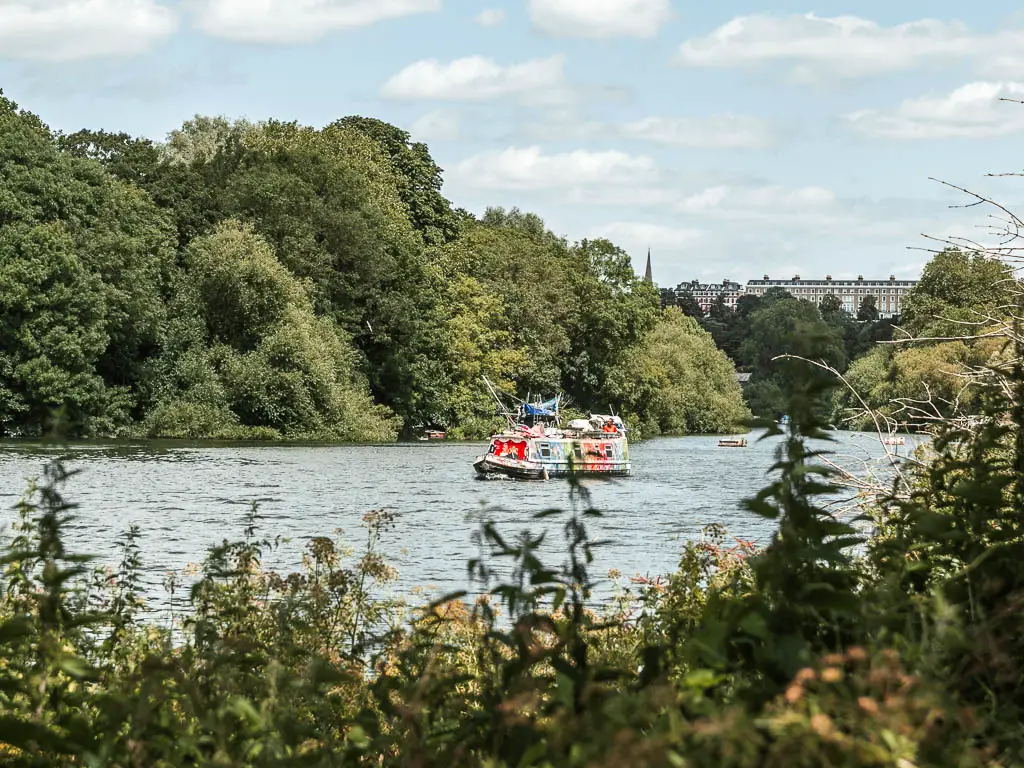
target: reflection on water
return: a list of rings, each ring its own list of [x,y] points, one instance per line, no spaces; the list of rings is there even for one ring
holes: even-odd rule
[[[383,551],[400,572],[399,592],[422,586],[448,591],[467,587],[466,560],[478,554],[470,538],[483,514],[491,515],[504,531],[543,527],[529,517],[548,508],[569,506],[567,482],[477,481],[470,462],[485,449],[483,444],[425,443],[373,446],[271,445],[156,442],[59,446],[0,441],[0,521],[5,529],[14,518],[12,507],[49,458],[66,454],[70,468],[80,470],[65,490],[68,500],[80,504],[70,530],[72,550],[98,554],[102,563],[116,563],[115,540],[131,523],[139,525],[147,585],[158,600],[164,574],[201,560],[208,545],[241,538],[244,520],[253,502],[259,504],[261,534],[289,539],[267,559],[271,566],[284,569],[297,566],[307,539],[340,531],[344,540],[357,547],[364,539],[360,518],[370,509],[387,508],[396,513],[396,528],[385,536]],[[593,574],[602,576],[612,567],[626,574],[659,574],[675,568],[682,541],[696,536],[705,523],[720,522],[738,537],[763,542],[771,533],[771,524],[740,509],[740,501],[764,486],[778,438],[757,442],[752,436],[746,449],[718,448],[716,437],[665,438],[631,445],[634,475],[623,479],[583,481],[602,517],[587,524],[592,536],[610,542],[597,551]],[[836,432],[838,460],[847,467],[881,456],[884,451],[874,435]],[[912,450],[913,438],[908,437],[902,456]]]

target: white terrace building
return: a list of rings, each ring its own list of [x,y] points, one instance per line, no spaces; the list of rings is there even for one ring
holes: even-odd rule
[[[913,280],[898,280],[891,274],[888,280],[865,280],[861,275],[855,280],[833,280],[830,274],[823,280],[804,280],[798,275],[786,280],[771,280],[767,274],[760,280],[751,280],[747,282],[746,293],[761,296],[770,288],[777,287],[782,288],[797,298],[806,299],[819,304],[826,295],[833,294],[840,299],[845,309],[852,314],[856,314],[864,297],[874,296],[880,317],[890,317],[900,314],[902,302],[907,292],[911,290],[917,282]]]
[[[681,283],[673,290],[678,298],[688,291],[700,306],[702,311],[707,314],[712,304],[722,295],[725,304],[730,310],[735,310],[738,298],[744,294],[744,287],[739,283],[725,279],[720,283],[702,283],[697,280]]]

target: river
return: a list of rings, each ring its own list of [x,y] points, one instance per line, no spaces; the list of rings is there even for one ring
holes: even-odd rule
[[[117,563],[116,538],[132,523],[139,525],[147,594],[160,604],[164,575],[200,561],[209,545],[240,538],[251,503],[258,503],[261,535],[288,538],[267,560],[270,567],[295,569],[307,539],[341,530],[341,538],[357,548],[366,538],[359,521],[368,510],[385,508],[395,513],[395,527],[384,536],[381,549],[400,574],[394,589],[404,595],[425,590],[445,592],[468,587],[465,563],[478,552],[470,537],[484,515],[491,516],[505,532],[542,528],[530,515],[553,507],[569,509],[568,483],[557,480],[542,482],[476,480],[470,462],[486,448],[483,443],[427,443],[380,445],[246,445],[151,442],[81,443],[59,449],[79,472],[63,490],[67,499],[77,504],[69,542],[72,551],[97,554],[100,563]],[[603,517],[588,522],[592,536],[610,542],[598,551],[592,574],[603,577],[612,567],[627,575],[657,575],[674,569],[684,540],[695,538],[706,523],[722,523],[736,537],[762,542],[771,535],[773,524],[741,509],[740,501],[765,486],[778,438],[758,442],[754,434],[747,449],[718,448],[716,437],[700,436],[655,439],[631,445],[634,474],[624,479],[584,481]],[[57,450],[37,443],[0,442],[0,519],[7,537],[19,496]],[[831,448],[844,466],[855,468],[882,455],[882,447],[874,435],[840,432]],[[909,437],[900,454],[909,452],[913,439]]]

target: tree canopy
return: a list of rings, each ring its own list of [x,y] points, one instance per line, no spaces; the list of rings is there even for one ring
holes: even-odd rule
[[[382,440],[430,423],[443,425],[454,435],[481,437],[500,423],[482,376],[516,397],[564,390],[578,408],[629,407],[656,429],[702,429],[695,416],[668,413],[671,396],[631,402],[620,369],[654,353],[652,332],[666,333],[658,291],[638,278],[628,253],[605,239],[570,242],[550,231],[540,216],[517,209],[488,208],[477,220],[442,196],[443,173],[424,145],[396,126],[365,116],[344,117],[320,128],[273,120],[256,123],[198,114],[159,142],[123,133],[87,130],[56,136],[36,117],[4,99],[0,104],[0,318],[7,341],[0,353],[0,427],[6,434],[40,434],[53,412],[62,408],[75,434]],[[710,354],[693,356],[699,376],[724,383],[710,395],[735,398],[733,385],[703,368],[723,362]],[[683,354],[696,342],[677,331]],[[656,377],[657,386],[672,389],[678,382]]]

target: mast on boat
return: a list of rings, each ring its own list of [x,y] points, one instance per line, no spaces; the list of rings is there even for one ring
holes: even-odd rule
[[[560,408],[562,397],[561,393],[546,401],[534,403],[511,396],[518,404],[515,414],[508,409],[495,387],[486,376],[482,376],[483,381],[498,405],[499,413],[505,417],[510,429],[514,429],[516,425],[526,420],[551,419],[560,426],[561,418]]]

